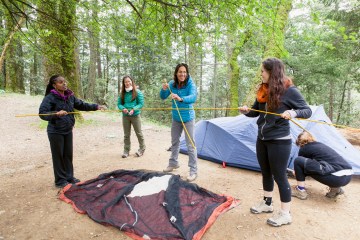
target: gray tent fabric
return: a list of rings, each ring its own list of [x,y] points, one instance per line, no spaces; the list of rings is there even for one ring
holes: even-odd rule
[[[256,158],[257,118],[250,118],[243,115],[233,117],[225,117],[206,120],[202,120],[196,123],[195,130],[195,142],[199,158],[236,167],[258,171],[261,170]],[[327,124],[322,124],[319,122],[331,123],[322,106],[311,106],[312,112],[311,120],[316,120],[316,122],[298,119],[293,119],[297,122],[311,133],[316,139],[316,140],[325,144],[332,148],[342,156],[351,164],[355,175],[360,175],[360,151],[351,144],[339,133],[335,127]],[[295,144],[296,138],[303,130],[290,121],[291,133],[293,141],[292,148],[289,160],[289,168],[293,169],[293,162],[298,155],[299,148]],[[183,134],[180,144],[180,152],[187,154],[187,149],[185,139]]]

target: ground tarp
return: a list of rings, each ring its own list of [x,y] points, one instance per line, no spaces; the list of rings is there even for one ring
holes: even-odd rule
[[[113,226],[118,228],[134,239],[200,239],[208,228],[210,227],[220,214],[225,212],[238,204],[237,200],[229,196],[215,194],[194,184],[184,181],[177,175],[153,172],[118,170],[113,172],[103,174],[95,179],[90,180],[74,185],[69,185],[65,187],[60,195],[60,199],[72,204],[76,211],[80,213],[85,213],[95,221],[99,223]]]

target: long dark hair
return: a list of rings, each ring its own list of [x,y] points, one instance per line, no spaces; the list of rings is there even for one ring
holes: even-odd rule
[[[288,78],[285,74],[285,68],[283,63],[280,59],[274,58],[269,58],[262,62],[263,67],[269,74],[268,87],[269,85],[269,94],[267,103],[268,105],[269,110],[276,110],[280,105],[280,99],[281,97],[284,93],[287,87],[285,83],[286,79]]]
[[[52,89],[55,89],[53,85],[54,85],[57,79],[58,78],[62,76],[60,75],[54,75],[50,77],[48,84],[46,88],[45,95],[46,97],[49,94]]]
[[[188,65],[184,63],[181,63],[177,65],[174,72],[174,83],[173,85],[174,87],[179,86],[179,81],[177,77],[177,73],[180,67],[185,67],[187,74],[187,76],[184,82],[184,85],[186,85],[189,79],[190,75],[188,67]]]
[[[124,82],[126,78],[129,78],[131,80],[133,89],[132,92],[132,100],[130,101],[134,101],[135,100],[137,96],[136,85],[134,80],[128,75],[127,75],[125,76],[124,76],[122,80],[121,97],[121,103],[124,104],[125,104],[125,92],[126,92],[125,88],[125,84]]]

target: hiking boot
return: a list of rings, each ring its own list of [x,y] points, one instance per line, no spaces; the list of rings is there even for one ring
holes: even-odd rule
[[[189,174],[186,179],[188,182],[192,182],[193,181],[197,178],[197,174],[195,173],[191,174]]]
[[[178,165],[176,166],[168,166],[165,170],[164,168],[163,172],[171,172],[175,169],[179,168],[181,166]]]
[[[135,153],[137,157],[141,157],[144,153],[145,150],[139,150]]]
[[[296,197],[302,200],[303,200],[307,199],[308,195],[306,191],[307,190],[301,190],[297,188],[299,187],[295,186],[294,186],[291,193],[291,196]]]
[[[80,180],[74,177],[69,181],[67,182],[74,184],[81,182],[80,181]]]
[[[292,220],[290,213],[285,213],[281,210],[276,213],[270,218],[267,220],[267,224],[271,225],[272,226],[278,227],[282,225],[291,224]]]
[[[58,188],[63,188],[69,184],[69,182],[64,182],[62,183],[54,185]]]
[[[129,154],[128,152],[124,152],[122,155],[122,158],[126,158],[130,155]]]
[[[250,208],[251,213],[257,214],[262,213],[269,213],[273,212],[273,205],[271,202],[271,206],[267,205],[265,200],[261,200],[257,205]]]
[[[340,187],[338,188],[330,188],[328,194],[327,192],[325,196],[329,198],[335,198],[339,195],[340,195],[344,194],[344,190]]]

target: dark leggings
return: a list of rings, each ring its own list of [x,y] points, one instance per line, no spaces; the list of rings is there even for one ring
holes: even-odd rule
[[[50,144],[52,156],[54,174],[55,178],[55,184],[60,185],[69,181],[73,180],[73,136],[72,132],[66,135],[58,134],[54,134],[48,133],[48,136]]]
[[[351,176],[337,176],[330,174],[326,175],[312,174],[305,174],[306,169],[305,168],[305,162],[308,161],[317,161],[315,160],[299,156],[295,159],[294,164],[294,168],[297,182],[298,181],[305,181],[305,177],[308,176],[312,177],[314,179],[319,182],[332,188],[335,188],[344,186],[348,184],[351,180]]]
[[[256,149],[258,162],[261,168],[262,175],[263,181],[263,190],[265,191],[272,192],[274,188],[274,179],[276,183],[277,183],[280,195],[280,201],[286,203],[291,201],[291,189],[288,180],[287,176],[286,171],[291,150],[291,139],[287,140],[271,140],[265,141],[257,139]]]

